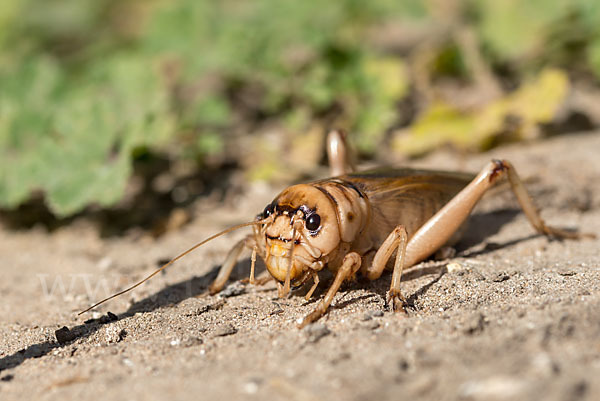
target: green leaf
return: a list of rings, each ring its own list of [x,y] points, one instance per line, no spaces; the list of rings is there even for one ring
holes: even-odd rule
[[[0,153],[0,206],[13,207],[26,200],[34,190],[42,190],[52,211],[62,216],[74,213],[93,203],[108,205],[120,199],[131,171],[131,157],[133,148],[140,145],[155,146],[170,138],[173,128],[167,96],[153,71],[141,60],[118,57],[106,60],[101,67],[94,70],[84,84],[66,88],[63,75],[57,65],[45,58],[33,59],[14,71],[5,71],[1,79],[6,89],[0,96]]]
[[[397,104],[408,93],[409,81],[407,67],[402,59],[389,57],[369,57],[362,63],[360,72],[362,76],[358,79],[364,79],[364,89],[363,98],[355,100],[360,105],[360,109],[357,113],[355,131],[357,132],[356,139],[356,147],[364,153],[374,153],[378,146],[382,141],[387,130],[398,117]]]
[[[567,6],[571,4],[569,0],[531,0],[527,1],[517,0],[481,0],[476,3],[480,10],[481,21],[479,27],[479,31],[484,41],[503,58],[513,59],[521,56],[538,46],[542,46],[545,30],[552,22],[557,20],[567,12]]]
[[[600,34],[591,44],[588,49],[588,54],[589,62],[593,71],[600,80]]]
[[[471,137],[475,134],[476,121],[473,117],[463,113],[446,103],[438,102],[431,105],[424,114],[419,117],[412,126],[406,129],[399,130],[394,133],[394,140],[392,146],[395,152],[407,155],[421,155],[445,144],[450,143],[458,147],[464,148],[469,146],[472,141]]]

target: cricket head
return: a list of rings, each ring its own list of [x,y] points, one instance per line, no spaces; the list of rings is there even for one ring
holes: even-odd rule
[[[301,184],[287,188],[270,203],[258,217],[258,219],[269,219],[260,231],[264,239],[266,252],[265,263],[270,274],[279,282],[294,286],[299,286],[308,280],[314,272],[323,269],[328,257],[340,244],[340,233],[334,203],[326,194],[313,185]]]

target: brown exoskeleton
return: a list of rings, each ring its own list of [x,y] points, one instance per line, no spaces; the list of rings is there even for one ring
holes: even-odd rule
[[[86,310],[138,286],[178,259],[210,240],[240,227],[253,226],[253,233],[236,244],[229,253],[209,291],[213,295],[223,289],[243,249],[252,249],[250,283],[255,283],[254,268],[257,254],[263,259],[271,277],[276,280],[280,297],[287,296],[291,289],[312,280],[313,284],[305,298],[310,299],[319,282],[319,272],[326,268],[334,272],[335,278],[324,297],[312,312],[299,322],[299,328],[316,320],[326,312],[343,282],[359,274],[371,280],[379,279],[386,267],[392,268],[392,279],[386,301],[396,310],[402,306],[401,279],[403,269],[422,261],[455,238],[474,207],[487,190],[506,176],[513,192],[532,226],[540,233],[551,237],[575,239],[590,235],[553,228],[544,223],[511,163],[505,160],[493,160],[476,175],[452,172],[408,169],[384,169],[352,174],[343,133],[333,130],[328,139],[328,151],[331,165],[336,177],[292,186],[282,191],[253,221],[233,227],[211,237],[178,256],[142,281]]]

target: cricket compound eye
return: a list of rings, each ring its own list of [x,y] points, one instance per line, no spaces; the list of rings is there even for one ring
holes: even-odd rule
[[[274,203],[272,203],[268,205],[264,208],[263,215],[262,217],[265,218],[269,217],[274,211],[275,210],[275,206]]]
[[[321,220],[320,216],[316,213],[313,213],[308,216],[306,220],[306,228],[310,231],[316,231],[320,226]]]

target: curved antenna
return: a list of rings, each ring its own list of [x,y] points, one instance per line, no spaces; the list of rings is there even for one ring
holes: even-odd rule
[[[184,252],[175,257],[142,280],[131,286],[98,302],[86,309],[78,313],[78,316],[89,311],[102,304],[110,300],[128,292],[134,289],[150,279],[176,261],[185,256],[206,243],[214,239],[237,229],[249,226],[263,224],[269,221],[269,217],[261,220],[239,224],[213,235],[206,239],[198,243]]]

